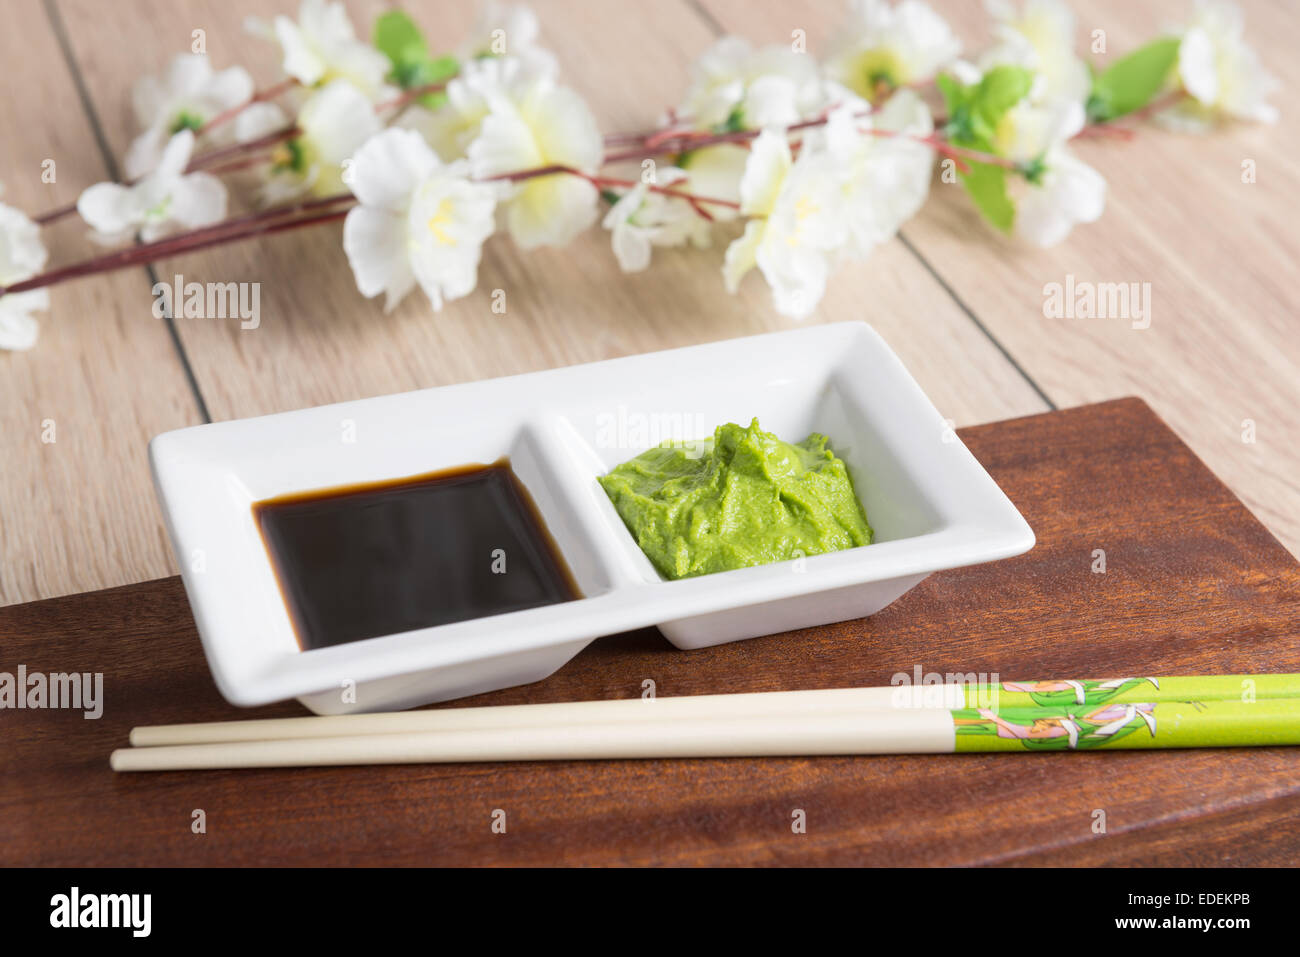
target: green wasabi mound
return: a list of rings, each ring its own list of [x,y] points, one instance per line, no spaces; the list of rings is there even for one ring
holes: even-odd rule
[[[825,435],[815,433],[796,445],[761,430],[757,418],[746,428],[733,423],[718,426],[711,441],[663,443],[614,468],[598,480],[638,545],[665,578],[676,579],[794,559],[869,544],[873,535],[843,460],[835,456]]]

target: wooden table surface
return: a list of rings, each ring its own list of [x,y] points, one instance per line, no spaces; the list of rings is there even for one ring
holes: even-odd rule
[[[95,721],[69,710],[8,711],[0,756],[0,865],[611,864],[1294,864],[1300,857],[1300,747],[1221,750],[480,764],[113,774],[106,760],[134,725],[302,714],[296,702],[242,712],[222,702],[209,676],[179,578],[0,608],[0,638],[10,661],[40,672],[103,672],[103,715]],[[1011,560],[936,574],[872,618],[682,653],[652,629],[599,639],[548,680],[456,703],[493,704],[636,697],[649,678],[664,695],[888,684],[897,672],[984,673],[1004,679],[1300,671],[1300,565],[1140,400],[1127,399],[962,430],[962,438],[1022,511],[1039,538],[1032,552]],[[1106,550],[1106,572],[1093,571],[1096,548]],[[806,834],[791,830],[797,810],[805,813]],[[199,809],[207,832],[191,829]]]
[[[356,293],[335,226],[220,249],[58,287],[36,350],[0,358],[0,605],[141,581],[175,572],[146,469],[146,441],[166,429],[786,328],[757,277],[729,297],[719,279],[723,243],[706,252],[659,252],[646,274],[621,276],[600,229],[566,249],[521,253],[502,236],[488,245],[477,293],[435,315],[417,294],[390,315]],[[1083,143],[1079,149],[1110,181],[1106,215],[1051,251],[1036,251],[985,230],[960,190],[937,183],[923,212],[865,263],[838,271],[813,322],[867,319],[883,334],[947,417],[965,425],[1130,394],[1143,396],[1293,552],[1300,550],[1300,445],[1293,417],[1300,358],[1292,292],[1300,250],[1296,197],[1300,142],[1285,98],[1300,82],[1300,18],[1287,0],[1247,0],[1248,35],[1282,83],[1283,123],[1190,138],[1147,129],[1132,143]],[[275,53],[242,30],[245,15],[292,11],[298,0],[2,0],[7,29],[0,31],[0,174],[5,201],[33,213],[69,202],[86,186],[114,174],[132,133],[131,84],[189,47],[193,30],[202,29],[215,65],[246,64],[261,86],[275,79]],[[655,3],[537,0],[546,44],[557,53],[566,79],[588,99],[605,131],[645,128],[682,95],[689,63],[724,31],[774,43],[803,28],[815,52],[842,12],[842,0],[664,0]],[[242,332],[235,321],[153,318],[151,285],[179,273],[192,281],[261,281],[261,326]],[[1151,282],[1151,328],[1134,330],[1126,320],[1049,320],[1042,315],[1043,286],[1070,276],[1096,282]],[[1124,51],[1186,14],[1183,1],[1076,0],[1081,36],[1104,28],[1111,51]],[[406,3],[427,32],[453,45],[473,16],[469,3]],[[980,3],[936,2],[973,50],[983,44],[986,19]],[[90,252],[79,226],[67,222],[49,236],[58,263]],[[386,2],[349,0],[354,21],[366,28]],[[1242,160],[1256,161],[1257,183],[1241,183]],[[508,311],[494,315],[490,296],[504,289]],[[46,159],[57,161],[55,182],[41,182]],[[1243,421],[1254,422],[1256,442],[1243,442]]]

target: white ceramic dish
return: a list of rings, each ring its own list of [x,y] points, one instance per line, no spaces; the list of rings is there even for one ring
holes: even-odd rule
[[[249,706],[295,697],[316,713],[394,710],[539,680],[558,669],[597,636],[654,624],[678,648],[689,649],[874,614],[935,571],[1013,556],[1031,549],[1035,536],[1020,514],[959,440],[883,340],[865,324],[847,322],[512,377],[375,398],[174,431],[156,437],[149,446],[155,482],[206,654],[219,689],[234,705]],[[292,492],[413,475],[504,456],[528,488],[585,597],[581,600],[301,652],[250,506],[260,500]],[[876,536],[872,545],[801,560],[665,582],[641,552],[596,481],[597,476],[665,438],[700,439],[719,423],[752,419],[792,442],[821,431],[846,461]]]

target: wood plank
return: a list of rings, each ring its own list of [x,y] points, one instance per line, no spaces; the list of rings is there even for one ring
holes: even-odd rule
[[[101,588],[171,573],[175,570],[153,495],[145,445],[154,433],[200,422],[197,405],[167,327],[151,315],[150,283],[144,269],[73,283],[53,290],[51,311],[38,314],[42,333],[34,350],[0,354],[0,604]],[[22,27],[0,31],[0,57],[7,78],[0,99],[0,179],[6,187],[0,201],[34,215],[73,201],[84,186],[107,177],[103,160],[46,11],[38,0],[18,0],[6,8],[6,21]],[[53,267],[94,253],[74,221],[49,228],[43,236]],[[44,161],[55,161],[53,184],[41,181]]]
[[[390,316],[355,292],[335,227],[191,256],[160,267],[165,276],[181,271],[187,278],[263,282],[261,329],[241,332],[229,321],[181,320],[180,331],[215,419],[266,413],[325,402],[512,373],[767,331],[790,325],[772,312],[765,287],[756,278],[735,298],[724,293],[719,272],[727,233],[708,252],[660,252],[651,271],[631,278],[619,274],[603,230],[593,230],[566,249],[519,253],[504,236],[492,241],[484,258],[478,292],[435,315],[417,294]],[[961,425],[1047,407],[928,273],[898,244],[891,244],[864,270],[840,278],[815,321],[867,319],[893,344],[941,409]],[[605,130],[649,127],[685,86],[688,61],[712,38],[706,23],[684,2],[631,6],[584,0],[545,0],[535,6],[543,22],[544,42],[557,52],[566,80],[587,97]],[[136,14],[173,42],[140,47],[131,42],[135,24],[99,3],[59,0],[115,150],[125,150],[128,88],[136,74],[157,69],[198,23],[206,28],[209,53],[218,65],[244,61],[263,82],[275,77],[272,51],[246,38],[240,27],[245,14],[292,10],[294,2],[140,2]],[[443,3],[411,7],[429,33],[455,42],[473,14],[468,5]],[[368,25],[382,2],[351,3],[355,23]],[[506,290],[508,311],[504,316],[490,312],[492,289]]]
[[[242,713],[222,702],[210,682],[179,579],[0,609],[0,629],[10,661],[36,671],[103,671],[105,715],[95,722],[68,711],[7,712],[7,748],[0,752],[0,863],[53,864],[810,864],[1057,863],[1077,860],[1194,864],[1292,862],[1300,851],[1300,749],[546,763],[233,771],[114,776],[106,758],[136,724],[302,714],[293,702]],[[886,684],[896,672],[989,672],[1007,679],[1070,675],[1213,673],[1300,670],[1300,566],[1142,401],[1125,400],[963,430],[962,437],[1036,529],[1038,546],[1013,560],[937,574],[873,618],[685,653],[675,650],[653,629],[601,639],[546,681],[457,703],[498,704],[638,696],[647,677],[662,695]],[[1212,829],[1221,825],[1235,834],[1269,836],[1229,847]],[[190,833],[194,808],[207,812],[207,834]],[[791,834],[791,812],[807,812],[808,833]],[[1106,574],[1090,571],[1096,547],[1107,550]],[[491,814],[506,810],[507,834],[491,833]],[[1107,812],[1107,835],[1091,831],[1096,808]]]
[[[1300,343],[1295,334],[1292,277],[1300,249],[1294,184],[1300,171],[1300,127],[1285,118],[1277,127],[1240,125],[1205,136],[1170,134],[1147,125],[1133,143],[1084,142],[1077,151],[1109,180],[1108,210],[1099,223],[1077,229],[1066,243],[1045,252],[999,236],[985,226],[959,188],[936,184],[931,201],[903,233],[1053,400],[1063,406],[1129,394],[1144,396],[1295,553],[1300,551],[1300,447],[1294,442],[1293,401],[1300,374]],[[841,19],[844,5],[836,0],[813,0],[796,8],[773,0],[700,0],[722,27],[767,42],[787,42],[793,27],[806,29],[814,50]],[[1068,274],[1081,281],[1151,283],[1151,327],[1137,330],[1125,319],[1047,319],[1043,312],[1045,283],[1064,283]],[[1075,3],[1081,38],[1104,28],[1112,58],[1152,38],[1187,15],[1187,4],[1081,0]],[[1300,22],[1286,3],[1245,0],[1247,37],[1286,91],[1300,84],[1300,65],[1292,53],[1300,41]],[[934,3],[974,52],[986,44],[987,16],[982,5],[952,1]],[[1242,184],[1241,163],[1248,158],[1257,162],[1258,182]],[[1255,423],[1255,442],[1243,442],[1245,419]],[[1285,109],[1284,93],[1273,98]]]

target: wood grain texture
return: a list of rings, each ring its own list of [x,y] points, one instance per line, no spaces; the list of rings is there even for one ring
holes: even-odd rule
[[[1295,864],[1300,858],[1300,749],[1103,753],[534,763],[113,775],[106,758],[135,724],[301,714],[293,703],[241,713],[221,702],[206,671],[180,582],[168,580],[0,609],[6,669],[104,671],[106,710],[98,722],[64,711],[0,711],[7,746],[0,750],[0,864],[928,864],[1059,863]],[[873,618],[689,652],[676,651],[653,629],[601,639],[546,681],[457,703],[498,704],[637,696],[647,678],[665,695],[885,684],[895,672],[998,672],[1004,679],[1075,675],[1300,671],[1300,566],[1143,402],[1129,399],[963,430],[962,437],[1036,529],[1038,546],[1017,559],[935,575]],[[807,812],[808,834],[791,834],[792,810]],[[207,835],[189,831],[194,808],[207,812]],[[1107,549],[1107,573],[1091,572],[1095,548]],[[507,834],[489,830],[495,809],[507,812]],[[1097,809],[1106,811],[1107,834],[1091,831]]]
[[[38,313],[42,333],[35,349],[20,353],[0,351],[0,604],[126,583],[175,571],[149,477],[145,444],[157,432],[200,422],[197,406],[166,325],[151,314],[150,281],[143,268],[54,288],[49,313]],[[85,186],[109,176],[45,9],[37,0],[13,0],[5,8],[6,29],[0,30],[0,60],[7,78],[0,92],[0,201],[33,215],[72,201]],[[53,267],[95,254],[78,225],[68,222],[44,236]],[[51,159],[54,182],[42,181]]]
[[[1294,408],[1300,376],[1300,337],[1296,333],[1295,264],[1300,257],[1299,205],[1295,185],[1300,169],[1300,128],[1288,114],[1286,93],[1300,88],[1300,64],[1292,52],[1300,42],[1300,22],[1293,5],[1272,0],[1242,0],[1248,39],[1283,86],[1273,99],[1284,111],[1279,126],[1231,125],[1208,135],[1172,134],[1146,124],[1133,142],[1081,141],[1076,152],[1105,176],[1109,185],[1106,213],[1098,223],[1078,228],[1064,244],[1047,251],[998,235],[984,224],[961,188],[936,182],[930,200],[902,234],[1057,405],[1068,406],[1132,393],[1147,399],[1296,555],[1300,553],[1300,445],[1295,441]],[[700,0],[722,29],[766,42],[789,42],[792,28],[805,29],[814,53],[842,19],[845,5],[837,0],[815,0],[795,6],[776,0]],[[1150,283],[1150,328],[1134,329],[1129,319],[1045,319],[1044,286],[1071,276],[1082,282]],[[1111,60],[1184,20],[1191,4],[1089,0],[1070,4],[1077,14],[1080,50],[1095,30],[1104,30]],[[933,4],[957,30],[972,56],[989,44],[989,19],[982,3],[938,0]],[[1244,160],[1257,163],[1257,183],[1242,183]],[[1256,442],[1243,442],[1243,422],[1255,423]]]

